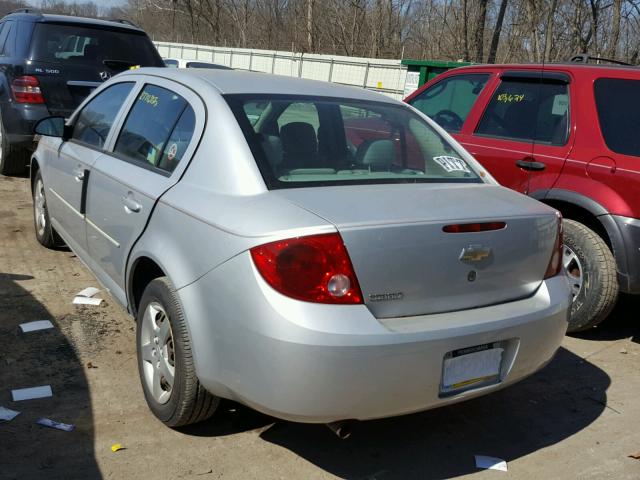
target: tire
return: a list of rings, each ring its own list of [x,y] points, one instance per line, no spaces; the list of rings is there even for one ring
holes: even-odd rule
[[[30,152],[28,149],[10,144],[0,115],[0,174],[7,176],[12,175],[19,175],[23,174],[27,171],[30,158]]]
[[[603,239],[592,230],[577,221],[565,219],[563,223],[564,231],[564,241],[563,260],[574,296],[569,323],[568,332],[572,333],[586,330],[595,326],[605,319],[615,306],[618,296],[618,286],[616,264],[613,254]]]
[[[137,315],[137,330],[136,339],[139,374],[147,404],[156,417],[169,427],[178,427],[195,423],[205,420],[213,415],[219,403],[219,398],[211,394],[204,389],[196,376],[190,341],[185,318],[180,302],[174,288],[166,276],[152,280],[144,290]],[[173,374],[173,380],[169,377]]]
[[[51,224],[46,201],[44,184],[40,170],[38,170],[34,178],[32,196],[33,200],[34,222],[34,226],[36,238],[40,244],[47,248],[54,249],[65,244]]]

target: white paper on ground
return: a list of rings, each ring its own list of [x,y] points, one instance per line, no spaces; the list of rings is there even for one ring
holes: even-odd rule
[[[46,418],[41,418],[36,421],[37,424],[44,426],[61,430],[69,432],[74,430],[75,426],[71,424],[67,424],[59,422]]]
[[[100,291],[100,290],[94,287],[87,287],[81,291],[76,294],[76,297],[85,297],[89,298],[94,296],[94,295]]]
[[[80,296],[76,296],[73,301],[72,303],[74,304],[83,305],[100,305],[102,301],[102,299],[96,298],[89,298]]]
[[[51,386],[47,385],[46,386],[42,386],[20,389],[12,390],[12,401],[18,401],[41,398],[53,396]]]
[[[507,464],[505,460],[499,458],[486,456],[482,455],[475,455],[475,462],[477,468],[497,470],[506,472],[508,471]]]
[[[0,407],[0,420],[9,421],[13,420],[16,416],[20,414],[20,412],[5,408],[1,406]]]
[[[37,320],[39,321],[34,321],[20,324],[20,327],[24,333],[41,330],[53,328],[53,324],[48,320]]]

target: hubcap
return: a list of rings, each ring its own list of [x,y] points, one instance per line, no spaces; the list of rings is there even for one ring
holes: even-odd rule
[[[44,235],[47,224],[46,215],[46,202],[44,192],[44,186],[42,180],[38,179],[35,187],[34,196],[34,204],[36,227],[38,236],[42,237]]]
[[[139,349],[140,348],[143,365],[144,379],[147,389],[158,403],[164,404],[169,401],[174,383],[175,373],[175,356],[174,341],[168,316],[161,304],[152,301],[146,308],[142,321]]]
[[[566,277],[570,287],[573,299],[575,299],[579,294],[581,290],[583,282],[583,269],[580,260],[574,251],[565,244],[563,247],[563,263],[566,273]]]

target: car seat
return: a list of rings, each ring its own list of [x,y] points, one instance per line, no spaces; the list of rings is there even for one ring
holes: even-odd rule
[[[395,160],[396,155],[394,142],[389,139],[373,139],[362,142],[356,153],[356,163],[359,167],[375,171],[390,171],[391,167]]]
[[[318,165],[318,143],[315,129],[311,124],[304,122],[291,122],[280,127],[280,138],[282,146],[283,156],[283,166],[288,169],[316,167],[323,165]]]

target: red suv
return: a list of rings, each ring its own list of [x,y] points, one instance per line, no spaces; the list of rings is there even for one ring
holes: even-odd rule
[[[632,294],[640,294],[640,123],[640,68],[598,65],[482,65],[458,68],[441,74],[408,97],[405,101],[435,120],[484,165],[501,184],[533,197],[559,210],[564,215],[564,262],[574,295],[569,331],[584,330],[597,324],[609,314],[615,304],[619,291]]]

